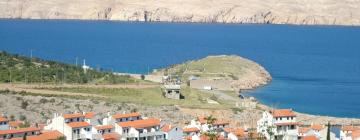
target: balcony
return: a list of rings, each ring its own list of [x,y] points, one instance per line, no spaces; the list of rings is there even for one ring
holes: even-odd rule
[[[140,133],[139,137],[143,137],[156,136],[161,136],[165,133],[158,131],[153,132],[141,133]]]

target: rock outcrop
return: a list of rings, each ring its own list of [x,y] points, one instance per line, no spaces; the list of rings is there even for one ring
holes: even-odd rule
[[[205,22],[228,23],[250,23],[273,24],[288,24],[311,25],[360,25],[360,0],[0,0],[0,18],[44,19],[75,19],[98,20],[140,21],[184,22]]]

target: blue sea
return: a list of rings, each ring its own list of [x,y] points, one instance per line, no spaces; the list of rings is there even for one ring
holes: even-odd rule
[[[120,72],[139,73],[146,73],[154,69],[164,67],[189,60],[202,58],[209,55],[230,54],[236,54],[255,61],[264,66],[273,77],[273,81],[268,85],[255,90],[249,91],[250,95],[255,97],[262,103],[279,108],[291,108],[299,112],[321,115],[343,117],[351,117],[360,118],[360,27],[326,26],[263,25],[212,24],[170,23],[153,23],[94,21],[39,20],[0,20],[0,50],[16,53],[27,56],[31,54],[35,57],[75,64],[76,58],[81,62],[84,58],[91,67],[97,67]]]

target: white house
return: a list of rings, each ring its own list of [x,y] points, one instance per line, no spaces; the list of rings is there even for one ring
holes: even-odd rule
[[[268,139],[275,140],[273,139],[280,140],[297,140],[298,138],[298,126],[297,128],[298,123],[296,121],[296,114],[290,109],[279,109],[275,110],[267,111],[263,112],[262,118],[257,122],[257,132],[262,135],[266,137]]]
[[[160,129],[160,120],[151,118],[151,119],[136,120],[130,121],[121,122],[115,123],[115,132],[116,132],[122,136],[122,139],[127,140],[161,140],[165,139],[165,135]]]
[[[0,130],[8,130],[9,128],[9,120],[5,118],[0,116]]]
[[[94,129],[93,129],[92,125],[85,121],[85,114],[80,113],[60,115],[56,113],[51,121],[48,122],[47,126],[44,127],[45,130],[56,130],[65,135],[65,136],[67,140],[88,139],[92,139],[99,140],[101,139],[101,135],[97,133],[98,132]]]
[[[196,140],[200,139],[201,133],[200,134],[200,129],[196,127],[187,127],[183,128],[183,137],[186,139]]]
[[[309,127],[307,127],[299,128],[299,132],[298,136],[300,137],[309,136],[315,136],[317,139],[322,140],[326,140],[327,138],[327,130],[325,126],[323,125],[317,124],[313,124]],[[330,133],[330,138],[332,139],[336,139],[335,133],[331,132]]]
[[[100,126],[95,126],[94,128],[97,132],[98,133],[102,135],[102,140],[119,140],[121,138],[120,134],[116,133],[115,130],[114,126],[112,125],[98,125]]]
[[[88,113],[83,113],[84,115],[84,121],[92,125],[92,126],[96,126],[101,124],[100,119],[100,117],[94,112],[86,112]]]
[[[353,126],[347,125],[349,126],[345,126],[341,127],[340,134],[340,140],[360,140],[360,128],[358,128]]]
[[[170,124],[166,124],[161,127],[161,131],[164,132],[165,136],[165,139],[168,140],[182,140],[183,138],[183,132],[181,128],[176,126],[168,125]]]
[[[28,127],[30,128],[23,128],[8,130],[0,130],[0,139],[8,139],[17,138],[21,138],[25,136],[31,136],[40,134],[40,129],[38,128],[32,127]]]
[[[134,113],[128,113],[120,114],[110,115],[110,114],[109,112],[107,117],[103,119],[103,125],[115,125],[116,123],[123,122],[131,121],[140,120],[142,119],[141,114],[137,112],[132,112]]]
[[[247,136],[244,129],[240,128],[225,128],[223,132],[221,134],[225,139],[232,140],[242,140],[247,138]]]

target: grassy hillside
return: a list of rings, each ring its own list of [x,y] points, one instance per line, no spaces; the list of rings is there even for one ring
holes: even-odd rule
[[[81,67],[77,67],[74,65],[66,64],[53,61],[49,61],[36,58],[30,58],[22,56],[15,54],[16,55],[10,54],[4,51],[0,51],[0,82],[3,83],[41,83],[76,83],[80,84],[89,83],[104,84],[129,83],[134,83],[136,79],[134,79],[129,76],[123,76],[115,75],[109,72],[103,72],[95,70],[89,70],[85,73]]]

